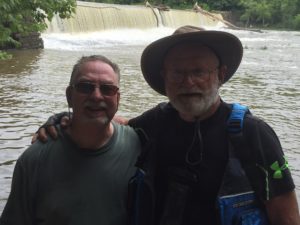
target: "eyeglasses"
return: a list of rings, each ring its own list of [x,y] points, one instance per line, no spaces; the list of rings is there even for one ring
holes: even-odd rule
[[[210,76],[210,74],[214,73],[215,71],[219,69],[219,67],[214,68],[216,69],[210,70],[206,70],[196,69],[188,71],[175,70],[167,72],[168,74],[167,78],[170,82],[175,83],[182,83],[185,77],[190,76],[194,82],[195,81],[203,82],[208,80]]]
[[[102,95],[107,96],[112,96],[116,94],[119,89],[120,88],[116,86],[111,84],[103,84],[97,85],[93,83],[87,82],[80,82],[71,86],[74,87],[77,92],[84,94],[91,94],[94,92],[95,88],[99,88]]]

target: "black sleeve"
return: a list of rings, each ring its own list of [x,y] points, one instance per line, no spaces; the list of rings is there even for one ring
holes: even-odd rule
[[[250,116],[245,118],[245,124],[243,132],[244,137],[246,137],[247,145],[250,146],[247,158],[252,161],[253,168],[248,171],[248,175],[253,186],[259,197],[263,200],[267,200],[293,190],[295,187],[288,164],[287,159],[282,149],[279,139],[273,129],[266,123],[264,121],[252,116]]]
[[[52,126],[55,125],[59,125],[62,118],[63,117],[65,116],[70,117],[72,116],[72,113],[66,112],[63,112],[55,114],[51,116],[50,116],[46,122],[46,123],[43,124],[42,127]]]
[[[136,129],[142,129],[146,134],[151,136],[154,137],[158,129],[157,125],[158,117],[159,115],[161,118],[161,108],[166,104],[164,103],[160,103],[160,104],[153,108],[145,112],[141,115],[135,118],[129,120],[128,124],[132,127]]]

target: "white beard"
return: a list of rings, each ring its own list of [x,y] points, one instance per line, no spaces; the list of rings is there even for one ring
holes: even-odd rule
[[[174,108],[181,114],[187,115],[190,117],[195,117],[193,118],[201,117],[210,109],[217,100],[219,96],[219,86],[218,82],[214,82],[211,87],[211,88],[205,91],[199,90],[198,88],[194,88],[190,89],[182,88],[179,92],[183,94],[192,93],[198,93],[202,95],[200,96],[195,96],[182,98],[180,97],[170,97],[169,99]]]

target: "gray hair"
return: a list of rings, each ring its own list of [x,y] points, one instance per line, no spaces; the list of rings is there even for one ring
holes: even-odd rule
[[[88,62],[95,61],[100,61],[105,63],[111,66],[113,70],[116,74],[118,79],[118,82],[120,82],[120,70],[118,65],[102,55],[92,55],[90,56],[85,56],[81,57],[73,67],[72,74],[71,72],[70,83],[68,84],[72,85],[74,83],[75,79],[79,73],[80,69],[82,65]]]

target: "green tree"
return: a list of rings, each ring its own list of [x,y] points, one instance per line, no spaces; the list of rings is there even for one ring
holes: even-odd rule
[[[300,14],[297,14],[295,17],[294,22],[293,20],[293,25],[294,29],[299,30],[300,30]]]
[[[198,3],[201,4],[207,4],[209,7],[210,8],[214,10],[225,10],[223,11],[230,10],[235,10],[240,8],[240,0],[217,0],[219,1],[211,0],[199,0]]]
[[[298,15],[300,11],[299,7],[300,1],[298,0],[282,0],[281,8],[282,16],[282,25],[286,27],[290,27],[294,22],[296,19],[297,13]]]
[[[269,24],[271,20],[272,16],[270,8],[270,6],[267,1],[264,0],[259,3],[261,4],[257,4],[255,11],[256,11],[256,23],[259,23],[263,25],[261,26],[266,26],[266,23]]]
[[[19,43],[16,38],[16,34],[26,34],[32,32],[39,32],[45,30],[47,26],[46,24],[46,20],[52,21],[51,20],[56,13],[62,18],[70,17],[73,12],[75,12],[76,4],[76,0],[0,0],[0,49],[6,49],[10,47],[18,47]],[[0,51],[0,58],[5,54]]]
[[[247,26],[251,24],[261,26],[265,26],[270,25],[274,27],[284,28],[289,29],[299,29],[297,24],[299,23],[297,15],[299,14],[300,8],[300,0],[241,0],[241,4],[243,8],[243,13],[240,19],[245,22]]]
[[[278,11],[276,9],[278,6],[276,4],[272,5],[274,1],[270,0],[242,0],[241,3],[244,7],[244,12],[241,18],[242,21],[246,21],[246,25],[254,24],[263,26],[264,27],[269,24],[274,22],[273,21],[273,15],[274,11]],[[273,5],[274,6],[276,7],[274,9]]]

